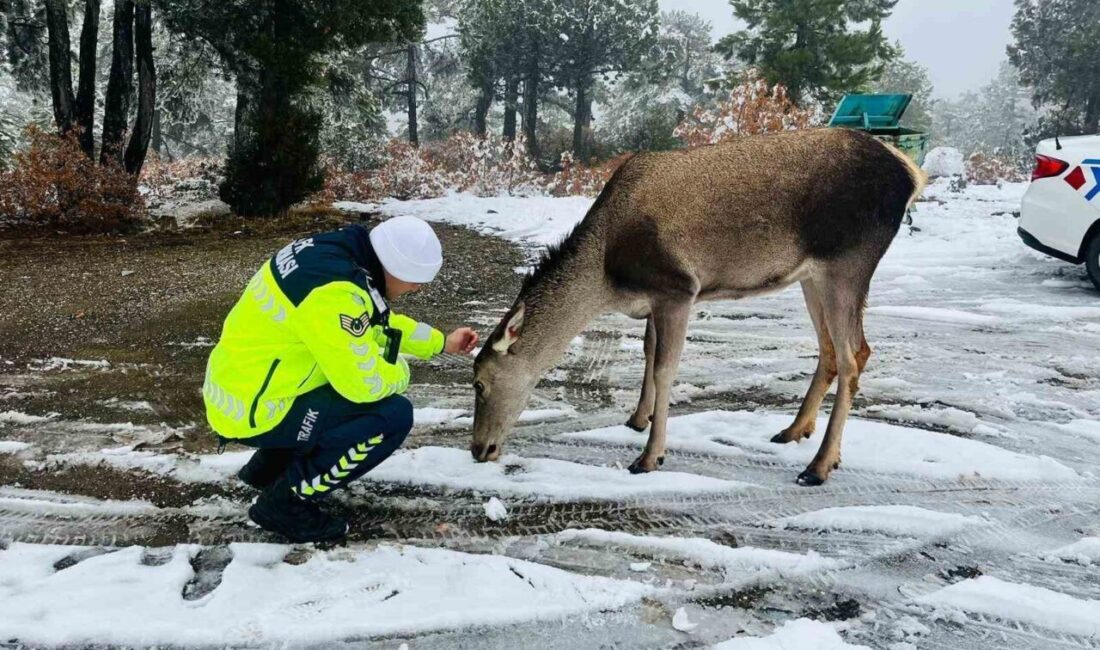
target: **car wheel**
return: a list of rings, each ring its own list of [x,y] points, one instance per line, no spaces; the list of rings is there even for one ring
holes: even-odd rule
[[[1100,290],[1100,231],[1091,240],[1086,249],[1086,268],[1090,279],[1097,289]]]

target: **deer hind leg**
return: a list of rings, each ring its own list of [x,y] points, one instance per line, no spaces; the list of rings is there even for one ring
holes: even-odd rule
[[[652,313],[647,319],[644,342],[645,368],[643,382],[639,402],[636,409],[627,421],[626,426],[639,432],[643,432],[649,425],[653,417],[655,396],[654,375],[654,359],[657,335]]]
[[[823,302],[819,290],[812,280],[808,279],[801,282],[807,308],[817,335],[819,348],[818,363],[809,387],[794,422],[770,440],[775,443],[799,442],[811,436],[815,430],[817,415],[824,397],[837,375],[837,366],[834,347],[826,321]]]
[[[664,460],[670,389],[676,374],[686,335],[687,327],[693,301],[689,300],[655,305],[651,318],[655,327],[655,336],[653,361],[654,407],[649,437],[644,451],[629,467],[630,473],[642,473],[657,470]]]
[[[814,486],[823,484],[840,463],[842,434],[851,408],[853,399],[858,390],[858,379],[870,355],[871,351],[865,340],[863,329],[863,311],[871,273],[865,273],[866,277],[833,279],[824,285],[822,295],[826,323],[831,336],[835,352],[838,381],[837,393],[827,429],[818,452],[806,469],[798,476],[798,484],[806,486]]]

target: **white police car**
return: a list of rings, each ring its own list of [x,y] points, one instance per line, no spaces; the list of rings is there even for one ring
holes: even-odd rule
[[[1076,264],[1085,263],[1090,280],[1100,289],[1100,135],[1044,140],[1036,148],[1036,167],[1033,173],[1032,182],[1023,199],[1018,234],[1028,246],[1054,257]]]

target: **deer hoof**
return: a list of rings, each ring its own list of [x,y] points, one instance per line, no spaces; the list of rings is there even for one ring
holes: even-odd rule
[[[637,432],[644,432],[652,421],[653,419],[652,415],[651,415],[640,425],[636,423],[636,419],[633,415],[626,423],[627,427]]]
[[[797,432],[789,428],[772,437],[770,441],[773,443],[784,444],[791,442],[798,442],[811,436],[813,432]]]
[[[631,474],[638,474],[647,473],[658,470],[664,463],[664,456],[657,457],[654,461],[643,454],[630,465],[628,469]]]
[[[797,483],[802,486],[809,487],[814,487],[822,485],[826,480],[827,477],[821,477],[811,469],[807,469],[800,474],[797,479]]]

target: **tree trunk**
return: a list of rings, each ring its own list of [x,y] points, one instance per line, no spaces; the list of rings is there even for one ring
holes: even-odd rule
[[[517,119],[517,107],[519,92],[519,81],[518,77],[512,76],[506,80],[506,84],[504,100],[504,111],[503,138],[508,141],[513,141],[516,135]]]
[[[244,145],[248,138],[248,120],[251,97],[249,90],[248,80],[242,75],[238,75],[236,82],[237,87],[234,120],[233,145],[238,146]]]
[[[477,136],[481,137],[485,137],[487,132],[487,117],[492,103],[494,92],[493,84],[487,82],[481,89],[475,106],[474,125],[474,131]]]
[[[46,9],[51,95],[56,126],[62,135],[68,134],[75,124],[75,117],[70,54],[70,46],[67,16],[67,3],[63,0],[46,0],[45,5]]]
[[[532,157],[537,163],[540,154],[537,136],[538,102],[538,85],[540,76],[537,63],[529,65],[524,81],[523,100],[523,129],[528,151]]]
[[[165,143],[163,138],[161,120],[161,113],[159,109],[155,109],[154,114],[150,147],[160,156],[164,155],[164,149]]]
[[[407,96],[408,130],[409,142],[415,146],[419,145],[418,130],[417,105],[417,76],[416,63],[417,53],[415,44],[410,43],[407,47],[407,59],[406,78],[408,87]]]
[[[134,44],[133,40],[134,6],[133,0],[117,0],[113,22],[113,43],[112,60],[105,99],[103,132],[100,159],[101,165],[112,161],[123,164],[124,142],[128,121],[130,104],[133,92],[133,72]]]
[[[574,161],[581,162],[587,160],[586,141],[586,133],[589,121],[588,116],[590,109],[590,102],[587,91],[588,79],[584,78],[577,81],[576,102],[574,113],[573,148]]]
[[[80,129],[79,140],[81,148],[89,158],[94,158],[95,139],[94,134],[95,93],[96,81],[98,37],[100,18],[100,0],[85,0],[84,20],[80,40],[79,73],[78,86],[75,105],[76,109],[76,122]]]
[[[149,0],[139,0],[135,13],[135,39],[139,89],[137,114],[134,126],[124,159],[126,171],[135,177],[139,174],[144,163],[150,142],[154,118],[156,94],[156,74],[153,55],[151,6]]]
[[[1086,105],[1084,128],[1084,135],[1100,134],[1100,93],[1089,98]]]

